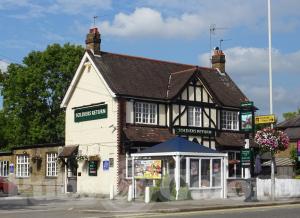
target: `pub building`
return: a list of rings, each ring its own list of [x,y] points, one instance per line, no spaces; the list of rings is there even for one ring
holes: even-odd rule
[[[74,157],[77,161],[78,167],[71,167],[72,163],[66,165],[66,192],[109,194],[112,187],[115,193],[121,193],[127,190],[132,176],[130,155],[170,139],[175,136],[179,136],[223,153],[228,153],[229,163],[228,178],[238,178],[242,176],[241,169],[239,165],[240,151],[245,145],[245,132],[241,130],[242,126],[240,116],[242,109],[241,102],[249,101],[225,71],[225,54],[217,48],[213,52],[211,68],[197,66],[107,52],[101,50],[101,37],[97,28],[92,28],[86,36],[86,51],[62,102],[61,107],[66,110],[65,135],[65,147],[59,157],[68,161]],[[247,111],[250,115],[250,125],[255,111],[255,107],[248,107]]]

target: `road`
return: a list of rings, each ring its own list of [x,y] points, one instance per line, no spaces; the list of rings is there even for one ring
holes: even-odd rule
[[[182,218],[180,217],[189,218],[244,218],[300,218],[300,205],[284,205],[282,206],[272,206],[252,208],[233,209],[229,209],[214,211],[187,212],[182,213],[170,214],[150,215],[146,218],[156,217],[154,218]]]
[[[248,208],[207,211],[196,212],[170,213],[156,213],[158,214],[151,213],[143,214],[143,209],[138,210],[141,212],[136,212],[133,210],[125,212],[121,209],[118,212],[118,207],[117,205],[114,212],[108,212],[108,210],[99,210],[102,201],[90,199],[92,200],[77,201],[75,200],[48,201],[22,202],[6,205],[0,200],[0,217],[7,218],[51,218],[55,217],[58,218],[62,217],[67,218],[94,218],[115,217],[119,217],[126,218],[124,217],[163,218],[178,218],[182,217],[193,218],[223,218],[227,217],[234,218],[254,218],[258,217],[269,218],[300,218],[300,204],[276,206],[269,206]]]

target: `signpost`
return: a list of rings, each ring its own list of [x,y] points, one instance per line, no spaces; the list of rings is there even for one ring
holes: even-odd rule
[[[275,115],[273,114],[269,115],[267,115],[257,116],[255,118],[255,124],[268,124],[275,123]]]

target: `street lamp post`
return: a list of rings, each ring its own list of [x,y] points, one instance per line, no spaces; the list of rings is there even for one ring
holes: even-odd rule
[[[271,28],[271,0],[268,0],[268,48],[269,66],[269,90],[270,110],[270,114],[273,114],[273,104],[272,77],[272,53]],[[272,153],[271,162],[271,200],[275,200],[275,169],[274,171],[275,165],[275,159]],[[271,124],[271,128],[273,128],[273,124]]]

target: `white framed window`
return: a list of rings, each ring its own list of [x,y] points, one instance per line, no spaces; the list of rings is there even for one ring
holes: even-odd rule
[[[201,125],[201,108],[199,107],[188,107],[188,126],[200,127]]]
[[[190,158],[189,161],[189,165],[190,169],[189,170],[188,169],[190,178],[189,179],[189,187],[198,189],[201,188],[221,188],[222,186],[222,172],[223,168],[222,166],[222,162],[220,158]]]
[[[131,179],[132,177],[132,158],[126,158],[126,179]]]
[[[135,121],[136,123],[147,124],[157,124],[157,104],[148,103],[140,102],[136,102],[135,105]]]
[[[227,130],[239,130],[239,113],[235,111],[222,111],[222,117],[221,121],[222,129]]]
[[[17,163],[16,176],[19,177],[29,177],[29,156],[27,155],[17,155]]]
[[[7,177],[9,173],[9,161],[0,161],[0,176],[3,177]]]
[[[57,153],[47,153],[47,163],[46,176],[50,177],[54,177],[57,176],[57,163],[56,161],[57,157]]]
[[[241,173],[240,156],[240,151],[228,151],[228,177],[231,178],[239,178],[241,177]]]

